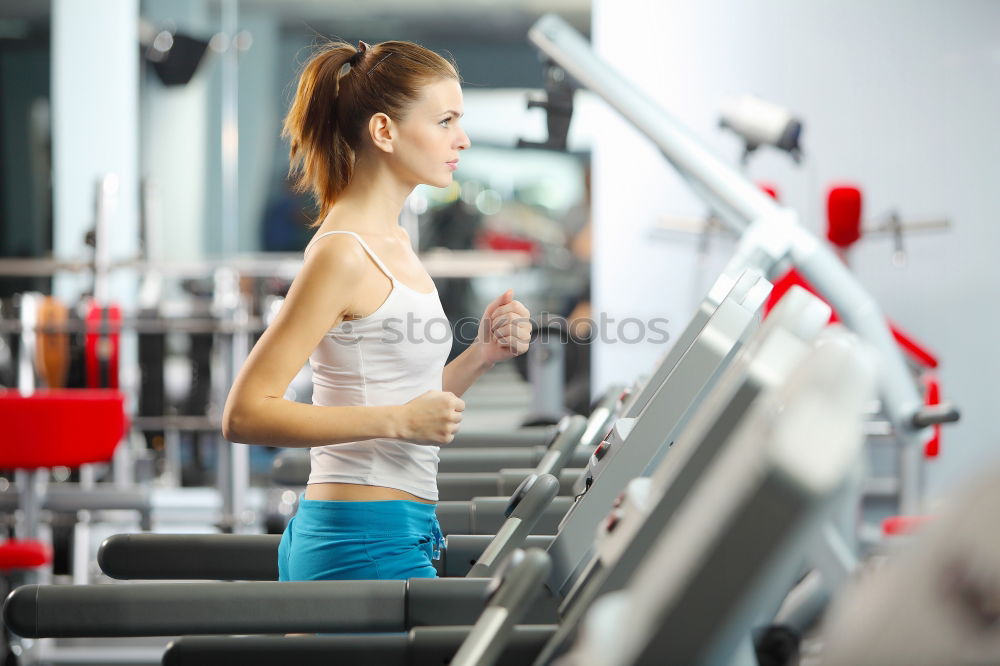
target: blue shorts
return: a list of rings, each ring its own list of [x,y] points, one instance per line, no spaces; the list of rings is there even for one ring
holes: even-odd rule
[[[278,550],[279,581],[330,580],[403,580],[411,578],[432,578],[438,576],[431,560],[438,559],[443,540],[435,513],[436,505],[404,500],[372,501],[343,501],[309,500],[301,497],[296,515],[289,522],[281,538]]]

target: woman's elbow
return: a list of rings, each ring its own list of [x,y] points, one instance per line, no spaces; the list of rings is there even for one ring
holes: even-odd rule
[[[245,419],[237,403],[230,396],[225,405],[222,418],[221,427],[222,434],[225,439],[232,442],[240,442],[245,434]]]

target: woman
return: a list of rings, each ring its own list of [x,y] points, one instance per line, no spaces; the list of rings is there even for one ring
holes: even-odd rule
[[[234,383],[225,407],[222,433],[233,442],[311,448],[311,475],[298,511],[285,530],[279,549],[280,580],[359,579],[401,579],[436,576],[431,560],[442,540],[435,516],[438,446],[451,442],[458,429],[465,405],[460,397],[490,366],[527,351],[530,328],[528,310],[507,291],[486,308],[474,344],[446,366],[452,335],[432,281],[420,263],[397,220],[406,197],[417,184],[450,185],[461,152],[471,143],[459,124],[464,102],[456,68],[441,56],[415,44],[393,41],[374,45],[329,43],[306,64],[283,129],[291,144],[290,160],[299,188],[311,190],[321,209],[317,232],[305,249],[305,258],[280,311],[252,351]],[[308,357],[313,371],[313,406],[283,400],[284,391]]]

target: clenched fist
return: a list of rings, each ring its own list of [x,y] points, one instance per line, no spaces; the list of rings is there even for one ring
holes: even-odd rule
[[[465,405],[464,401],[450,392],[430,390],[401,406],[400,411],[399,438],[421,444],[436,445],[448,444],[453,440],[461,422]]]
[[[527,352],[530,343],[531,327],[530,312],[521,302],[513,299],[513,289],[509,289],[487,306],[481,321],[477,342],[483,362],[489,366]]]

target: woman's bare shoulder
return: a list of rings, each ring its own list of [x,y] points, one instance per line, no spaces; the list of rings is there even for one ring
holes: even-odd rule
[[[366,253],[357,240],[346,234],[334,234],[317,240],[305,255],[303,265],[293,281],[285,300],[297,307],[302,305],[309,309],[318,307],[320,312],[329,311],[329,305],[338,304],[337,315],[352,307],[353,289],[366,272]]]
[[[345,270],[358,269],[362,267],[366,260],[366,253],[356,237],[348,233],[332,233],[328,235],[324,232],[316,235],[307,247],[304,259],[304,267],[314,266],[322,271],[333,270],[339,272]]]

